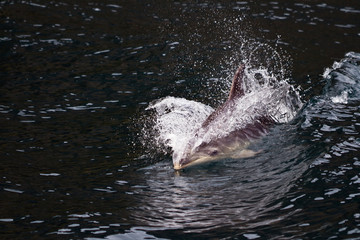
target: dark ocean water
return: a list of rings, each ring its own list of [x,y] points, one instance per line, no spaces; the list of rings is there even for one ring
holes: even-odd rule
[[[0,239],[360,239],[360,1],[220,1],[216,2],[126,1],[0,1]],[[143,138],[144,127],[151,116],[144,110],[150,102],[168,96],[182,97],[216,107],[227,98],[226,87],[236,67],[245,59],[253,59],[252,66],[263,64],[272,72],[282,71],[281,75],[298,88],[304,105],[292,122],[274,126],[268,135],[254,145],[263,150],[258,156],[246,159],[227,159],[178,172],[173,171],[171,155],[160,152],[149,137]]]

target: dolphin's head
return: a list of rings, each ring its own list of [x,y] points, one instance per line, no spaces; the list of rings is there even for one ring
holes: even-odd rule
[[[184,152],[181,157],[177,157],[180,160],[174,161],[174,168],[175,170],[179,170],[188,166],[193,165],[200,163],[217,159],[224,157],[224,152],[220,147],[213,144],[203,144],[193,149],[192,150],[189,146],[188,148],[189,150]]]

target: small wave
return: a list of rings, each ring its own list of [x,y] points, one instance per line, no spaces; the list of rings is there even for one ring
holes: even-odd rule
[[[313,161],[313,166],[330,163],[332,159],[336,159],[342,157],[347,154],[357,152],[360,146],[358,137],[360,94],[360,53],[348,52],[342,60],[334,62],[331,68],[327,68],[324,72],[323,77],[327,82],[322,95],[315,97],[309,101],[308,105],[304,108],[303,119],[301,126],[303,135],[311,135],[312,144],[317,146],[319,150],[322,149],[322,154]],[[336,137],[332,136],[336,133]]]
[[[339,103],[346,104],[350,101],[360,101],[360,53],[350,52],[345,54],[345,58],[338,62],[334,62],[333,66],[331,68],[327,68],[322,76],[327,80],[327,85],[324,91],[324,97],[329,97],[333,103]]]

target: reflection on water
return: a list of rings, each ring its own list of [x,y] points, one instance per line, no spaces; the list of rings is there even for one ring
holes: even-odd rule
[[[358,55],[349,51],[359,52],[359,22],[360,6],[358,1],[291,2],[287,1],[260,2],[241,1],[237,2],[221,1],[211,3],[135,1],[24,1],[0,1],[0,160],[0,239],[7,239],[87,239],[224,238],[254,239],[325,238],[356,238],[360,235],[359,142],[360,124]],[[250,55],[247,46],[254,47],[253,43],[261,43],[277,50],[281,56],[291,60],[285,63],[285,77],[290,79],[292,85],[301,87],[303,101],[307,103],[297,118],[291,123],[274,127],[268,135],[252,147],[264,150],[255,158],[239,160],[225,160],[186,170],[176,175],[172,169],[171,158],[165,154],[150,159],[136,139],[141,129],[137,124],[144,115],[144,108],[153,100],[168,96],[184,97],[215,107],[226,98],[228,85],[227,76],[231,76],[241,59]],[[269,58],[268,52],[264,52],[264,60]]]
[[[307,169],[309,159],[303,156],[305,148],[296,145],[294,128],[279,126],[272,131],[270,135],[255,145],[266,150],[258,156],[254,158],[238,160],[225,160],[187,169],[181,172],[173,172],[169,164],[163,162],[140,170],[146,180],[146,187],[137,190],[139,206],[134,215],[140,224],[147,226],[180,229],[185,233],[201,233],[205,231],[222,230],[227,229],[228,234],[234,228],[238,230],[250,228],[261,225],[266,225],[270,222],[279,221],[285,218],[287,214],[273,218],[271,212],[276,209],[287,209],[287,206],[282,206],[281,200],[301,174]]]

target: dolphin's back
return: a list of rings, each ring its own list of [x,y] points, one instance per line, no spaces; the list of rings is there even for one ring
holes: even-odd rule
[[[203,123],[201,127],[203,128],[207,128],[210,123],[212,122],[220,115],[230,107],[232,107],[234,103],[238,98],[242,97],[245,93],[243,83],[243,78],[244,74],[245,66],[244,64],[241,64],[239,68],[237,70],[234,76],[228,99],[227,100],[224,104],[219,107],[211,114],[208,117]]]
[[[233,79],[232,84],[229,95],[228,100],[233,100],[236,98],[242,97],[245,94],[243,81],[245,66],[244,64],[241,64],[237,70],[235,74]]]

